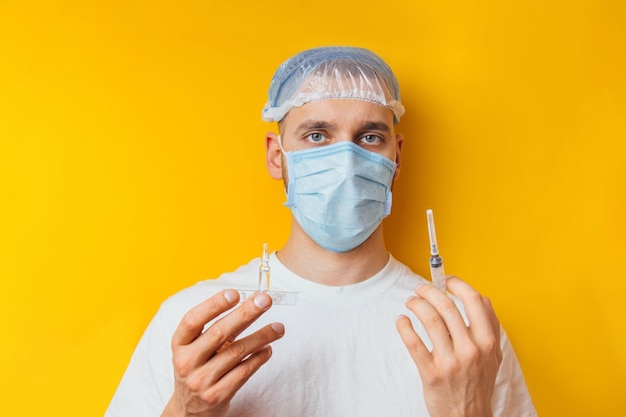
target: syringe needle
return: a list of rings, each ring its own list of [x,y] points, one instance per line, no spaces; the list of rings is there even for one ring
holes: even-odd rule
[[[430,251],[431,255],[438,255],[438,251],[436,235],[434,221],[433,213],[432,209],[428,209],[426,212],[427,215],[428,229],[430,245]]]

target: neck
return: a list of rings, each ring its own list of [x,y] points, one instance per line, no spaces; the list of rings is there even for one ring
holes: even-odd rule
[[[354,284],[364,281],[379,272],[388,263],[389,255],[384,244],[382,228],[382,223],[362,245],[350,251],[342,253],[337,253],[329,251],[320,247],[306,235],[297,222],[293,219],[291,233],[285,245],[277,254],[280,261],[290,270],[301,277],[320,284],[334,286],[341,286]]]

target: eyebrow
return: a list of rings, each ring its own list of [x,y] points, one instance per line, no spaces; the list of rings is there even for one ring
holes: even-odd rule
[[[319,129],[324,130],[332,130],[335,126],[331,123],[326,122],[322,121],[312,120],[306,120],[297,126],[296,131],[297,133],[303,131]]]
[[[321,130],[333,130],[336,126],[333,124],[328,122],[315,120],[306,120],[296,127],[296,132],[300,132],[310,130],[320,129]],[[361,131],[374,130],[379,131],[387,133],[391,130],[388,124],[384,122],[368,121],[359,127]]]
[[[363,130],[373,130],[380,131],[386,133],[390,132],[390,128],[388,124],[383,122],[379,122],[369,121],[371,122],[367,122],[360,128]]]

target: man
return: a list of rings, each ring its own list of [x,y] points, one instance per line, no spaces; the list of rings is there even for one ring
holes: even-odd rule
[[[203,281],[171,297],[162,306],[142,338],[108,410],[106,416],[443,416],[536,416],[515,355],[488,301],[457,277],[448,278],[448,288],[456,297],[446,295],[393,258],[385,248],[381,221],[390,212],[392,183],[399,173],[403,138],[394,128],[404,112],[395,76],[381,58],[361,48],[332,47],[307,50],[284,62],[273,77],[263,119],[278,122],[279,132],[266,134],[267,167],[272,178],[283,179],[293,217],[291,234],[283,248],[269,256],[268,265],[272,272],[271,291],[295,294],[295,303],[273,303],[268,293],[258,292],[241,303],[239,290],[255,281],[259,267],[258,259],[216,280]]]

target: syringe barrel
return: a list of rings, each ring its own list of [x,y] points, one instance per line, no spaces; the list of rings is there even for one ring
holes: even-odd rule
[[[446,279],[443,266],[442,258],[439,256],[431,256],[430,261],[430,269],[432,282],[434,286],[444,293],[447,291],[446,284]]]

